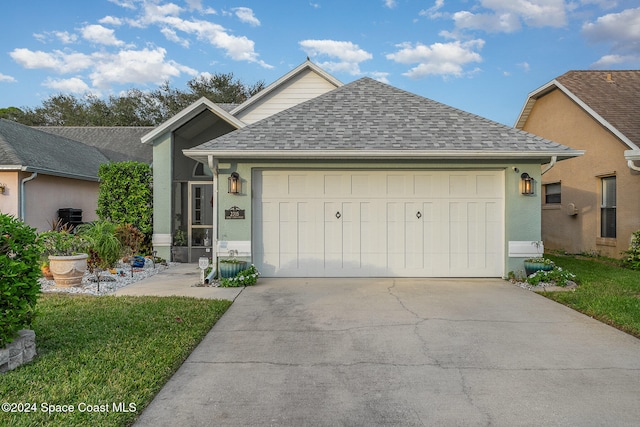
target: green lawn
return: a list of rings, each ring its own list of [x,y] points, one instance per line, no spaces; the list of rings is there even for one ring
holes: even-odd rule
[[[178,297],[100,297],[45,294],[38,301],[38,317],[34,325],[38,355],[33,362],[0,376],[0,403],[10,402],[29,405],[30,413],[12,413],[0,412],[0,425],[23,426],[55,425],[74,426],[126,426],[132,423],[232,303],[228,301],[206,300]],[[54,405],[73,405],[74,412],[42,412],[54,410],[68,411],[72,408]]]
[[[576,274],[581,285],[573,292],[556,292],[542,293],[547,297],[561,303],[619,329],[640,338],[640,272],[621,268],[597,259],[584,259],[566,256],[547,256],[559,266]]]

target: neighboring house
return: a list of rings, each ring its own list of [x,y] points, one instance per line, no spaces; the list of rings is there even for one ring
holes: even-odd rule
[[[543,174],[540,191],[542,195],[542,237],[547,248],[566,251],[570,253],[593,253],[611,257],[620,257],[622,252],[629,248],[631,233],[640,230],[640,91],[640,70],[627,71],[570,71],[530,93],[515,127],[586,152],[584,156],[554,166]]]
[[[58,216],[58,209],[73,208],[82,210],[83,221],[90,221],[96,219],[98,184],[98,169],[101,164],[110,161],[98,149],[60,136],[54,135],[11,121],[0,119],[0,188],[0,212],[15,216],[41,231],[49,229]]]
[[[80,142],[98,149],[112,162],[133,161],[141,162],[151,164],[153,156],[152,147],[145,144],[140,144],[140,138],[154,129],[154,127],[136,127],[114,126],[97,127],[93,126],[87,127],[65,126],[49,126],[45,127],[34,127],[34,128]]]
[[[374,277],[378,276],[439,277],[505,277],[509,271],[523,270],[523,257],[537,252],[533,242],[540,241],[540,193],[523,195],[527,176],[540,181],[540,164],[580,156],[582,152],[366,78],[343,86],[309,61],[229,113],[203,99],[142,139],[154,145],[154,246],[160,256],[169,257],[172,234],[179,230],[188,233],[191,262],[215,248],[218,255],[227,256],[237,251],[239,256],[249,258],[266,277]]]

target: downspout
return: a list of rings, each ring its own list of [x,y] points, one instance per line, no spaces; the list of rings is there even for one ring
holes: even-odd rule
[[[212,222],[213,226],[212,239],[212,261],[213,267],[211,273],[206,277],[205,282],[210,284],[217,271],[217,256],[218,234],[218,161],[212,157],[214,155],[208,155],[208,166],[213,174],[213,189]]]
[[[21,180],[20,187],[20,196],[19,213],[19,217],[24,223],[25,221],[26,215],[25,184],[30,181],[34,179],[38,176],[38,172],[33,172],[30,176]]]
[[[550,163],[541,171],[541,175],[543,175],[547,172],[552,168],[554,167],[557,161],[557,156],[552,156],[551,159]]]

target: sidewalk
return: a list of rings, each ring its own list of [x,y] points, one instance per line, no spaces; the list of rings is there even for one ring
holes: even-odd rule
[[[241,293],[244,288],[222,288],[210,286],[196,286],[200,281],[200,270],[196,264],[188,264],[175,264],[169,267],[165,270],[157,274],[117,290],[114,295],[119,296],[123,295],[140,296],[183,296],[196,298],[234,300]]]

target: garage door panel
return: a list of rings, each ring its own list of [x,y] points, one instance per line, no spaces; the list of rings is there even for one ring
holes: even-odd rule
[[[265,276],[352,276],[493,277],[502,275],[504,252],[503,234],[504,188],[501,172],[470,171],[261,171],[254,177],[255,193],[261,200],[256,200],[254,261]],[[283,185],[285,189],[263,187]]]

